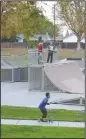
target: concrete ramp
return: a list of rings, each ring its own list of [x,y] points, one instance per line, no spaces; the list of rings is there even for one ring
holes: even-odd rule
[[[77,62],[71,61],[63,61],[65,62],[60,62],[49,64],[45,64],[44,67],[44,71],[47,77],[51,82],[54,86],[64,91],[71,93],[81,93],[81,94],[85,93],[85,77],[83,73],[81,71],[79,67],[76,63]]]

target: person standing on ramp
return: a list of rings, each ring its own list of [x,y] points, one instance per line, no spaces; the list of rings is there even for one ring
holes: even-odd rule
[[[40,60],[42,60],[42,56],[43,48],[43,44],[41,40],[38,45],[38,64],[40,64]],[[41,57],[41,58],[40,59],[40,57]]]
[[[51,43],[48,47],[48,54],[47,63],[49,63],[49,60],[51,64],[53,60],[53,58],[54,46],[52,42]]]

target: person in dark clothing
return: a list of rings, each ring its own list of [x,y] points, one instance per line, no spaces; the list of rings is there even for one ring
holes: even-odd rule
[[[53,60],[53,57],[54,47],[52,43],[51,43],[48,48],[48,54],[47,63],[49,63],[49,60],[51,64]]]
[[[41,102],[39,105],[39,107],[38,107],[42,113],[42,118],[41,116],[40,121],[46,121],[47,113],[47,111],[45,107],[47,106],[45,105],[49,105],[48,101],[50,97],[50,95],[47,91],[46,96]]]

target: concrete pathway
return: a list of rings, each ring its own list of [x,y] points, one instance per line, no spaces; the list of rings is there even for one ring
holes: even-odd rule
[[[27,82],[23,82],[7,83],[3,82],[2,84],[1,82],[1,105],[17,106],[32,107],[38,108],[38,106],[40,102],[45,96],[45,93],[47,92],[35,91],[28,91],[28,84]],[[85,97],[85,95],[83,94],[75,94],[61,93],[57,92],[59,91],[53,92],[51,90],[50,95],[51,93],[51,97],[49,101],[51,102],[52,101],[58,100],[58,101],[60,100],[61,101],[65,99],[71,99],[79,97]],[[46,107],[48,108],[55,109],[60,109],[75,110],[85,110],[85,106],[81,106],[67,105],[56,104],[52,105]]]
[[[85,128],[85,123],[83,122],[73,122],[59,121],[54,121],[53,123],[45,122],[47,123],[43,122],[39,122],[36,120],[19,120],[15,119],[17,120],[7,119],[1,119],[1,124],[14,125],[30,125],[34,126],[32,125],[37,126],[53,126],[66,127],[74,127],[81,128]]]

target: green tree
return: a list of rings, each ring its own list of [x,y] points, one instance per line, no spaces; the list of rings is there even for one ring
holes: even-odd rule
[[[16,36],[18,34],[22,34],[24,35],[24,39],[28,41],[30,40],[28,40],[30,36],[34,36],[35,33],[38,33],[45,34],[47,31],[49,35],[53,36],[53,26],[52,22],[51,22],[47,19],[45,17],[42,12],[42,11],[39,10],[36,6],[35,2],[25,2],[27,1],[19,2],[8,2],[4,1],[2,2],[2,6],[1,13],[2,11],[1,20],[1,35],[3,38],[7,38],[8,39],[12,37],[12,36]],[[59,29],[58,26],[56,27],[57,31],[57,33]]]
[[[81,0],[75,0],[67,1],[63,1],[57,0],[57,5],[60,7],[57,9],[60,9],[60,12],[59,10],[61,18],[65,21],[66,24],[73,33],[74,31],[75,36],[76,34],[77,40],[77,50],[80,50],[81,46],[80,47],[80,42],[84,33],[84,21],[85,5],[85,1]]]
[[[39,28],[38,33],[42,34],[46,34],[47,33],[52,37],[53,37],[54,31],[54,27],[53,23],[44,17],[43,16],[40,20],[40,24]],[[56,36],[60,30],[60,29],[59,25],[55,25],[56,32]]]
[[[1,35],[2,37],[11,38],[9,37],[14,36],[21,33],[24,34],[25,39],[28,40],[29,36],[33,35],[35,31],[36,32],[37,31],[37,27],[39,27],[39,25],[37,21],[39,21],[39,16],[42,14],[40,10],[36,8],[35,4],[28,2],[2,2],[2,8],[1,23],[2,30],[1,31]]]

